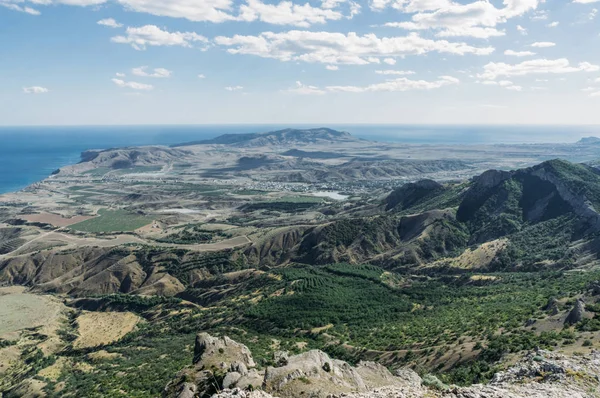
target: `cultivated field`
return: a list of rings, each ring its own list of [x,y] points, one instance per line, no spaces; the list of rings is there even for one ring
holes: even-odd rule
[[[73,225],[69,228],[79,231],[97,233],[108,232],[133,231],[146,225],[152,222],[152,218],[142,215],[129,212],[125,210],[114,210],[102,209],[98,211],[99,216]]]
[[[94,218],[89,216],[76,216],[69,218],[57,214],[43,213],[38,214],[33,214],[23,215],[21,218],[27,221],[32,222],[36,222],[41,223],[50,224],[56,227],[63,227],[79,223]]]

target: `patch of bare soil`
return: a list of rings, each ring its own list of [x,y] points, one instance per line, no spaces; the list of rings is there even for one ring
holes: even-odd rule
[[[77,330],[79,337],[74,341],[73,345],[76,349],[94,347],[111,343],[117,341],[133,330],[141,319],[140,317],[130,312],[85,312],[77,318],[78,329]]]
[[[56,227],[63,227],[75,224],[95,217],[90,216],[75,216],[68,218],[61,215],[48,213],[41,213],[37,214],[29,214],[21,216],[21,218],[27,221],[32,222],[36,222],[50,224]]]

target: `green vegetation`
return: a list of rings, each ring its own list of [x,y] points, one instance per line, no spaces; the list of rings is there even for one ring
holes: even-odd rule
[[[117,354],[117,357],[93,362],[91,370],[86,372],[64,369],[57,382],[51,382],[43,389],[49,397],[61,397],[69,395],[81,397],[91,397],[124,396],[136,398],[160,396],[167,382],[183,367],[190,364],[193,356],[193,349],[190,345],[194,338],[193,334],[173,335],[163,335],[157,329],[142,330],[132,333],[118,343],[105,348],[110,354]],[[64,382],[64,389],[56,390],[56,384]],[[82,357],[79,361],[86,362]],[[78,356],[77,352],[71,355]]]
[[[215,237],[220,235],[219,233],[212,231],[203,230],[201,226],[195,225],[196,226],[186,227],[182,228],[180,231],[173,233],[167,236],[156,239],[159,242],[165,243],[180,244],[193,244],[204,243],[212,241]]]
[[[152,218],[144,215],[133,213],[120,209],[117,210],[101,209],[98,212],[99,216],[70,226],[71,229],[84,232],[100,233],[107,232],[121,232],[132,231],[148,224],[152,222]]]
[[[252,319],[252,324],[266,331],[281,329],[291,330],[297,328],[307,329],[330,324],[352,324],[359,328],[368,326],[377,320],[392,317],[396,314],[410,311],[412,305],[401,292],[393,290],[378,280],[382,271],[375,267],[364,266],[360,267],[342,264],[323,268],[291,267],[275,272],[283,277],[286,292],[279,297],[268,299],[249,309],[246,314]],[[290,317],[291,312],[294,316]]]
[[[285,212],[293,213],[307,210],[315,206],[317,204],[314,202],[259,202],[242,206],[241,210],[245,212],[249,212],[263,210]]]

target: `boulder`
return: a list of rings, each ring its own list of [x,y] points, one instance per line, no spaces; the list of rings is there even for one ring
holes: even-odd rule
[[[585,304],[582,299],[578,299],[575,304],[573,308],[568,315],[564,323],[567,325],[573,325],[578,323],[584,319],[585,315]]]
[[[242,364],[248,368],[255,367],[255,363],[252,357],[250,350],[244,345],[236,342],[228,337],[214,337],[206,333],[201,333],[196,336],[194,352],[194,364],[200,364],[203,368],[218,367],[216,368],[228,369],[232,363]]]

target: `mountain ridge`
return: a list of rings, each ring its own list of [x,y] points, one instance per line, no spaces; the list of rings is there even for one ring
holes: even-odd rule
[[[211,139],[194,141],[174,145],[171,147],[176,147],[198,145],[228,145],[244,147],[255,147],[269,145],[289,145],[306,144],[330,142],[337,142],[360,141],[349,133],[322,127],[324,128],[304,129],[296,129],[290,128],[274,131],[255,133],[233,134],[225,134]]]

